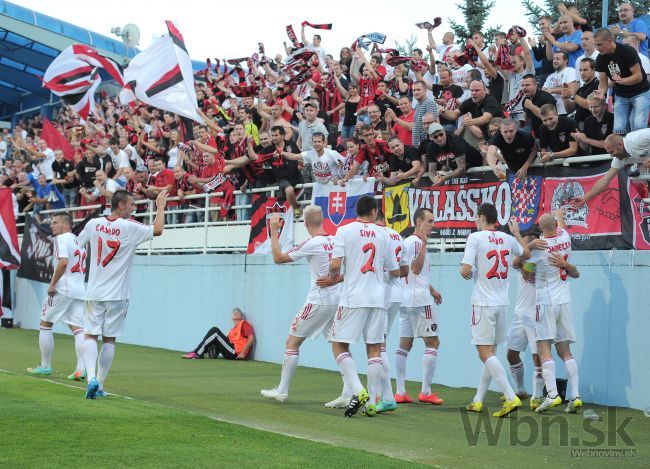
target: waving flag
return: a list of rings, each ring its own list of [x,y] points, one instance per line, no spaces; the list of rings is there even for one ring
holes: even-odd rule
[[[171,21],[166,21],[168,33],[154,42],[149,48],[136,55],[131,61],[125,72],[124,79],[127,84],[120,96],[121,101],[126,104],[136,99],[163,110],[175,113],[201,123],[204,121],[198,113],[197,99],[194,86],[194,80],[192,66],[182,35]]]
[[[280,213],[281,217],[281,226],[279,236],[279,240],[282,251],[286,252],[293,247],[294,233],[294,219],[290,204],[286,201],[281,205],[276,198],[267,196],[262,194],[254,194],[252,204],[251,229],[248,247],[247,254],[271,254],[270,219],[271,215],[275,213]]]
[[[70,104],[80,117],[86,119],[94,109],[94,94],[101,83],[101,79],[98,73],[100,68],[105,70],[120,86],[124,86],[121,66],[114,61],[100,54],[92,47],[79,44],[73,44],[61,52],[52,62],[46,71],[43,78],[43,86],[49,89],[56,95],[62,98],[66,104]]]
[[[313,204],[317,205],[321,207],[324,215],[323,226],[326,232],[331,235],[335,234],[338,227],[348,224],[356,219],[356,214],[355,207],[357,200],[364,195],[374,196],[375,178],[369,178],[365,183],[362,178],[354,178],[349,180],[346,187],[330,184],[314,184],[313,193]]]
[[[20,255],[18,245],[17,231],[15,218],[13,210],[12,193],[10,189],[4,187],[0,189],[0,268],[5,269],[17,269],[20,263]]]
[[[43,123],[43,127],[41,133],[41,138],[45,140],[48,144],[48,147],[55,150],[59,149],[63,151],[66,160],[74,160],[75,149],[69,142],[64,135],[61,134],[52,124],[47,118],[44,118]]]

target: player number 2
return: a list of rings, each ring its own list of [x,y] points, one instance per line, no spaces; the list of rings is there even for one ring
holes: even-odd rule
[[[365,253],[370,252],[370,255],[366,263],[362,267],[360,272],[364,274],[368,272],[375,272],[375,269],[373,265],[375,256],[376,248],[373,243],[368,243],[362,247],[362,252]]]
[[[97,265],[101,265],[104,267],[106,267],[116,255],[119,249],[121,244],[119,240],[107,240],[106,245],[110,250],[103,259],[102,256],[104,241],[102,237],[98,237],[97,260]]]
[[[83,251],[83,255],[80,250],[76,250],[74,253],[75,258],[76,257],[77,261],[72,267],[70,271],[71,273],[75,273],[79,272],[85,274],[86,270],[85,267],[86,253],[87,252]]]
[[[508,271],[509,265],[506,256],[510,255],[509,254],[509,250],[502,250],[500,251],[494,250],[487,252],[487,259],[494,259],[494,264],[488,272],[486,276],[488,279],[497,278],[506,279],[508,275]],[[500,270],[500,266],[504,268],[504,270]]]

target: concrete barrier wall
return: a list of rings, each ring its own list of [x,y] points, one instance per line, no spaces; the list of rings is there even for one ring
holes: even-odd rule
[[[133,272],[133,289],[125,333],[120,342],[184,351],[193,349],[208,329],[215,324],[225,330],[231,328],[230,315],[232,307],[241,307],[256,330],[255,360],[281,363],[289,323],[303,303],[309,285],[309,271],[306,263],[275,266],[270,257],[248,256],[233,254],[208,255],[181,255],[137,256]],[[650,259],[650,252],[616,251],[574,252],[574,263],[580,267],[581,277],[572,283],[573,311],[578,341],[572,348],[579,365],[581,376],[581,395],[585,401],[643,409],[650,406],[647,390],[650,386],[650,310],[647,293]],[[452,386],[477,387],[481,365],[475,350],[470,344],[470,296],[472,284],[458,276],[461,253],[432,253],[432,283],[443,295],[443,304],[438,308],[441,345],[434,382]],[[46,291],[46,285],[17,278],[15,321],[25,328],[37,329],[42,301]],[[300,365],[336,370],[329,346],[323,338],[305,343],[301,351]],[[407,368],[407,379],[420,380],[422,344],[418,343],[410,353]],[[358,345],[351,349],[361,372],[365,372],[365,350]],[[389,336],[388,347],[391,360],[398,341],[396,323]],[[526,384],[531,382],[531,359],[526,357]],[[563,366],[558,363],[558,376],[565,376]],[[498,357],[505,363],[505,352],[502,346]],[[510,292],[513,303],[517,291],[514,285]],[[65,327],[57,325],[55,332],[65,332]]]

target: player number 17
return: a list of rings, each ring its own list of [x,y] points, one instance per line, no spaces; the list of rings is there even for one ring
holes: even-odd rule
[[[119,240],[107,240],[105,244],[110,251],[106,253],[105,257],[102,257],[103,251],[104,241],[102,237],[98,237],[97,256],[97,266],[101,263],[102,267],[106,267],[116,255],[119,249],[121,244]]]

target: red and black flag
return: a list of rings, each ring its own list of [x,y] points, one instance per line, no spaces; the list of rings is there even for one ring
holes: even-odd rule
[[[15,269],[19,267],[20,263],[20,254],[18,246],[18,241],[16,223],[13,208],[12,190],[4,187],[0,189],[0,268],[5,269]]]
[[[326,24],[314,24],[307,21],[303,21],[301,24],[304,28],[304,26],[308,26],[315,29],[326,30],[332,30],[333,25],[332,23]]]
[[[247,254],[271,254],[270,228],[269,221],[272,214],[277,213],[281,214],[282,221],[279,236],[280,245],[283,252],[290,250],[293,246],[293,230],[294,220],[292,211],[289,203],[286,201],[281,205],[276,198],[267,196],[262,194],[254,194],[252,204],[251,231],[247,250]]]

